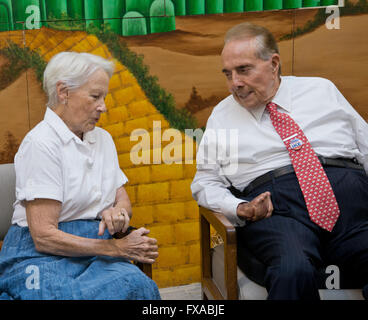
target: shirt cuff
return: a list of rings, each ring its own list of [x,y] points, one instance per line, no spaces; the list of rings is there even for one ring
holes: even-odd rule
[[[119,173],[117,181],[117,185],[116,187],[117,189],[121,187],[127,183],[128,181],[128,179],[124,173],[121,169],[119,169]]]
[[[232,196],[227,196],[224,200],[222,204],[221,211],[235,227],[240,227],[245,225],[246,221],[238,217],[236,212],[237,210],[238,205],[241,203],[247,202],[247,201],[235,197],[231,195]]]
[[[56,188],[50,186],[46,186],[42,185],[44,186],[37,186],[27,187],[23,189],[17,189],[16,192],[16,196],[19,201],[32,201],[36,199],[48,199],[55,200],[61,202],[63,201],[63,196],[62,191]]]

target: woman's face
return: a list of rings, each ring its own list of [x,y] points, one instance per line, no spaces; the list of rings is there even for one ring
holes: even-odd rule
[[[103,70],[99,70],[94,73],[84,85],[77,89],[65,93],[66,97],[65,103],[61,104],[62,108],[61,111],[59,106],[55,111],[64,121],[72,132],[81,138],[83,137],[83,134],[94,129],[96,124],[99,120],[101,113],[106,112],[105,98],[108,92],[109,80],[107,73]]]

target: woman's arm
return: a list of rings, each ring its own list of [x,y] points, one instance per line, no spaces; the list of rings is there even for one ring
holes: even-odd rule
[[[89,239],[66,233],[58,229],[58,220],[61,209],[61,203],[55,200],[45,199],[34,199],[36,200],[26,202],[26,208],[27,220],[30,231],[32,237],[37,251],[56,255],[71,256],[83,256],[106,255],[110,255],[114,256],[118,254],[111,242],[97,239]]]
[[[26,202],[27,222],[37,251],[48,254],[66,256],[95,256],[104,255],[131,259],[146,263],[153,263],[158,256],[157,249],[157,240],[145,236],[149,231],[143,228],[134,231],[127,236],[121,239],[111,239],[107,240],[97,239],[90,239],[73,235],[62,231],[58,229],[58,220],[61,207],[61,203],[57,201],[48,199],[34,199],[36,200]]]
[[[131,219],[132,215],[132,209],[130,200],[128,195],[124,187],[123,186],[118,189],[117,189],[115,201],[114,206],[115,207],[126,210],[128,214],[130,219]]]

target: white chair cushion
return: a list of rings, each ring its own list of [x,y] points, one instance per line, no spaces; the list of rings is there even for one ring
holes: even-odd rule
[[[238,295],[240,300],[263,300],[267,298],[267,290],[263,287],[252,281],[242,272],[240,268],[237,268],[238,286]],[[224,246],[225,245],[221,244],[212,249],[212,276],[213,280],[216,284],[220,291],[222,295],[226,297],[226,292],[224,270]]]
[[[11,224],[11,220],[13,213],[13,205],[15,201],[15,175],[14,164],[1,164],[0,167],[0,242],[4,238]]]

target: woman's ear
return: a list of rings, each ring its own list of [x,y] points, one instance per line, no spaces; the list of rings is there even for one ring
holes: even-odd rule
[[[58,81],[56,85],[56,89],[58,98],[58,102],[66,105],[68,101],[68,88],[63,81]]]

